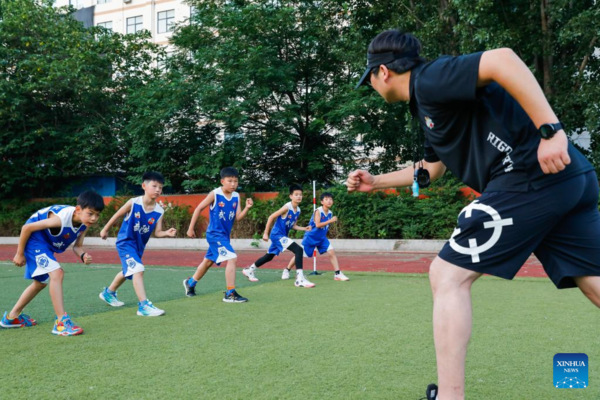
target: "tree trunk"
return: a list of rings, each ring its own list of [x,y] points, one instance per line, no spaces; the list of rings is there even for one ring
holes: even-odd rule
[[[551,20],[548,14],[548,9],[549,9],[551,0],[540,0],[541,24],[543,39],[542,69],[543,71],[543,89],[546,96],[550,96],[552,93],[552,74],[553,60],[551,44]]]

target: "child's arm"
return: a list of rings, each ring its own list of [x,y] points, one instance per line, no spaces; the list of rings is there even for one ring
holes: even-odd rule
[[[60,218],[53,213],[50,213],[47,219],[24,225],[21,230],[17,251],[15,256],[13,262],[16,266],[21,267],[25,265],[26,261],[24,254],[25,247],[30,237],[33,232],[51,228],[60,228],[62,225]]]
[[[315,226],[318,228],[320,228],[337,221],[337,218],[338,217],[334,216],[329,220],[325,222],[321,223],[320,220],[320,211],[316,209],[314,218]]]
[[[240,212],[241,205],[240,207],[239,201],[238,203],[238,207],[236,215],[236,221],[239,221],[245,217],[250,207],[251,208],[253,205],[253,200],[249,198],[247,199],[246,200],[246,204],[244,210]]]
[[[131,211],[133,202],[133,199],[130,199],[116,212],[106,224],[101,231],[100,235],[103,240],[106,240],[108,236],[108,232],[110,228],[117,220],[125,215]]]
[[[163,221],[162,215],[157,222],[157,224],[153,234],[156,238],[171,237],[175,237],[177,232],[175,228],[171,228],[166,231],[162,231],[162,219]]]
[[[75,242],[73,249],[73,251],[82,261],[85,265],[88,265],[92,263],[92,256],[88,253],[84,251],[83,246],[84,238],[87,232],[87,230],[83,232],[82,232]]]
[[[302,231],[311,231],[312,227],[309,225],[305,227],[302,227],[296,224],[292,227],[292,229]]]
[[[273,224],[276,219],[284,214],[289,210],[287,206],[288,205],[286,205],[270,215],[266,224],[263,236],[263,241],[267,241],[268,243],[270,230]]]
[[[193,213],[189,228],[187,232],[187,236],[191,238],[195,238],[196,236],[195,231],[195,227],[198,219],[202,210],[208,206],[213,202],[215,198],[215,194],[211,191],[207,196],[196,208]]]

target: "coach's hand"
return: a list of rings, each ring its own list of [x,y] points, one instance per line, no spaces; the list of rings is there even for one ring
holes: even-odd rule
[[[266,234],[264,234],[262,238],[263,241],[268,242],[269,240],[269,236]]]
[[[191,228],[187,230],[187,236],[191,238],[196,238],[195,230]]]
[[[542,171],[546,174],[555,174],[565,169],[567,165],[571,162],[568,152],[568,139],[564,131],[560,130],[550,139],[540,139],[540,144],[538,148],[538,158]]]
[[[362,192],[368,192],[374,189],[373,184],[374,186],[375,177],[368,172],[363,170],[358,170],[351,172],[348,176],[346,184],[349,192],[355,191]]]
[[[18,267],[22,267],[25,265],[26,261],[26,260],[23,254],[16,254],[13,259],[13,263]]]

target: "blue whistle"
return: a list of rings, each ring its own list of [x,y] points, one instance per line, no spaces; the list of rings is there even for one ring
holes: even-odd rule
[[[412,186],[413,197],[418,197],[419,195],[419,186],[417,181],[415,180],[414,179]]]

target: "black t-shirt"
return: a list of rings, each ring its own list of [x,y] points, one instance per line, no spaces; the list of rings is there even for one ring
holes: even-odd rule
[[[418,117],[425,134],[425,161],[430,162],[442,161],[460,180],[477,191],[510,191],[525,192],[532,188],[537,189],[594,169],[585,157],[569,142],[568,152],[572,162],[565,169],[557,174],[544,174],[538,162],[537,151],[541,138],[532,121],[515,99],[495,82],[477,89],[477,82],[481,52],[457,57],[444,56],[430,62],[422,64],[412,70],[410,82],[410,107],[414,117]]]

